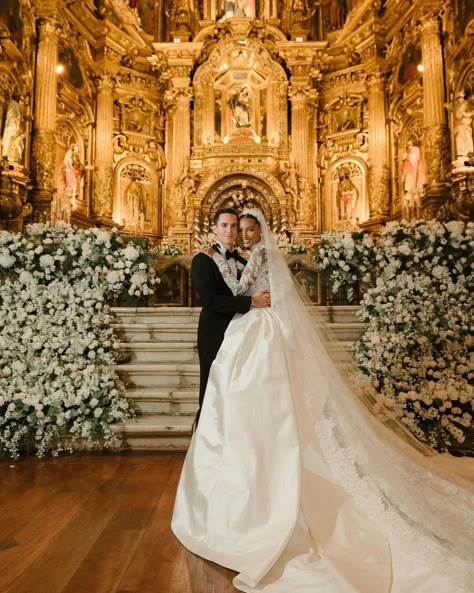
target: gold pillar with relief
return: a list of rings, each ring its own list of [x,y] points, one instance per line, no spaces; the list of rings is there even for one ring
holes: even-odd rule
[[[58,55],[58,29],[56,19],[52,16],[40,17],[38,29],[38,46],[36,62],[34,104],[34,124],[32,138],[32,178],[33,188],[31,193],[33,208],[33,218],[38,221],[49,221],[51,216],[51,205],[55,189],[54,185],[56,146],[55,127],[56,129],[57,77],[56,71]]]
[[[167,173],[166,205],[165,206],[167,222],[169,231],[176,235],[187,233],[186,214],[186,182],[191,179],[189,168],[191,123],[190,104],[192,91],[190,87],[175,89],[172,93],[173,109],[168,111],[169,123],[167,133],[167,160],[168,164]]]
[[[187,164],[190,154],[190,104],[192,92],[190,87],[176,90],[175,99],[175,108],[172,114],[173,120],[173,135],[171,139],[172,144],[171,149],[171,157],[169,161],[170,166],[169,177],[170,181],[174,180],[180,176]]]
[[[427,167],[427,185],[426,192],[422,200],[422,208],[425,216],[433,216],[440,203],[444,202],[449,196],[450,192],[447,180],[450,164],[450,144],[445,105],[445,89],[442,47],[440,33],[440,26],[437,13],[426,15],[421,24],[421,35],[422,55],[424,71],[423,78],[424,121],[425,133],[425,156]]]
[[[112,224],[113,196],[113,157],[114,153],[113,144],[113,120],[114,82],[113,75],[107,71],[102,71],[96,79],[97,91],[97,101],[95,145],[94,189],[93,208],[93,217],[106,224]]]
[[[380,71],[368,76],[367,84],[368,90],[368,109],[370,116],[368,123],[369,146],[368,150],[369,162],[369,221],[376,221],[381,220],[389,214],[389,176],[386,119],[385,92],[384,79]]]
[[[315,90],[300,86],[292,85],[289,90],[292,108],[291,117],[291,153],[298,175],[298,187],[297,198],[298,202],[295,206],[297,217],[297,230],[303,230],[313,229],[314,225],[315,200],[314,181],[314,147],[315,143],[314,132],[314,105],[316,101],[317,95]]]

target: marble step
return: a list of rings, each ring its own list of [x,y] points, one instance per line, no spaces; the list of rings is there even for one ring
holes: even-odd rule
[[[365,324],[358,322],[351,322],[345,323],[339,322],[337,323],[327,323],[325,327],[330,336],[334,341],[343,342],[355,342],[360,336],[364,330]]]
[[[329,351],[333,360],[337,363],[345,362],[349,363],[353,360],[353,356],[351,350],[353,343],[352,341],[340,341],[336,342],[331,342],[328,347],[328,351]]]
[[[193,388],[199,385],[199,364],[174,364],[130,363],[115,365],[115,368],[124,382],[127,389],[137,387],[184,388]]]
[[[198,323],[200,312],[200,308],[183,307],[114,307],[110,309],[116,318],[118,324],[132,325],[135,324],[141,325],[146,324],[181,324]],[[324,320],[330,323],[349,323],[358,321],[356,314],[360,307],[347,305],[348,306],[315,306],[309,308],[315,310]]]
[[[199,360],[198,357],[197,348],[195,343],[176,343],[122,342],[119,346],[119,351],[121,354],[121,363],[120,368],[123,369],[126,364],[131,363],[141,364],[144,363],[164,364],[183,363],[193,363],[198,364]],[[354,342],[338,340],[329,344],[329,348],[335,355],[335,360],[351,360],[351,348]]]
[[[138,407],[143,414],[150,415],[166,415],[170,416],[183,415],[195,415],[198,408],[198,389],[188,389],[184,388],[174,389],[163,387],[144,387],[140,388],[127,389],[127,398],[131,399]]]
[[[314,308],[319,315],[328,323],[339,323],[343,324],[350,323],[354,323],[358,322],[358,318],[356,314],[360,309],[360,306],[346,305],[342,306],[315,306]]]
[[[187,450],[191,439],[191,432],[194,416],[175,416],[153,415],[143,415],[124,425],[115,425],[114,429],[117,434],[122,440],[122,447],[137,450]]]
[[[173,342],[196,342],[197,330],[197,323],[161,323],[157,324],[151,323],[132,323],[128,324],[123,323],[113,324],[120,339],[125,342],[164,342],[168,343]]]
[[[178,323],[183,324],[193,323],[197,324],[201,309],[188,307],[170,307],[164,306],[162,307],[112,307],[111,311],[120,323],[129,324],[158,324],[169,323],[174,324]]]
[[[196,342],[197,338],[197,324],[168,324],[113,324],[116,330],[120,339],[124,342],[134,342],[143,343],[147,342],[162,343],[187,343]],[[333,323],[331,322],[326,324],[326,328],[335,340],[342,341],[356,341],[364,329],[364,323],[354,321],[345,323],[341,322]]]
[[[196,341],[188,342],[121,342],[119,345],[120,359],[122,363],[126,362],[141,363],[198,363],[198,358]]]

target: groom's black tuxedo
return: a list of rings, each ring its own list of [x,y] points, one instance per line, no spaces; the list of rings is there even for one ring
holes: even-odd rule
[[[225,331],[235,313],[247,313],[251,306],[251,296],[234,296],[224,280],[217,266],[210,256],[203,253],[197,253],[192,260],[191,274],[193,286],[197,291],[202,309],[200,316],[198,328],[198,349],[200,365],[200,384],[199,401],[200,407],[197,418],[200,412],[211,366],[223,341]],[[239,256],[237,260],[244,265],[248,262]]]

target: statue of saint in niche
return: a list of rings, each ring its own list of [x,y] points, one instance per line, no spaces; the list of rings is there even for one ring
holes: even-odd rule
[[[234,90],[231,97],[228,102],[228,105],[231,111],[231,116],[232,122],[236,128],[249,128],[251,124],[250,117],[250,99],[251,95],[250,86],[245,85]]]
[[[418,216],[419,212],[421,195],[423,190],[423,187],[426,182],[425,167],[420,148],[416,139],[410,138],[407,143],[407,149],[402,158],[402,181],[403,187],[402,210],[402,215],[407,219]]]
[[[64,163],[66,194],[71,201],[71,207],[74,208],[76,198],[78,197],[80,188],[81,180],[84,170],[84,166],[81,162],[77,144],[72,144],[65,154],[63,163]]]
[[[359,195],[358,189],[357,188],[351,179],[349,171],[343,170],[339,176],[339,180],[336,193],[336,204],[338,215],[338,219],[341,221],[349,221],[353,220],[353,215]]]
[[[454,114],[455,122],[454,128],[456,155],[457,158],[463,159],[474,151],[473,132],[474,104],[468,102],[465,98],[465,92],[459,92],[456,97],[456,101],[454,109]]]
[[[2,141],[2,157],[7,157],[9,161],[19,163],[22,161],[25,141],[25,136],[24,121],[19,103],[17,101],[11,100],[8,106]]]
[[[136,172],[132,172],[131,181],[126,190],[126,202],[129,216],[126,223],[129,228],[133,228],[143,230],[145,225],[146,215],[146,207],[147,197],[143,185],[140,181]]]
[[[255,9],[255,0],[224,0],[224,19],[234,17],[242,17],[255,18],[256,14]]]

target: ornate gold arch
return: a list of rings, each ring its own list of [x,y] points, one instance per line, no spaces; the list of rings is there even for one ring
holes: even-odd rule
[[[195,203],[200,207],[204,230],[207,231],[210,227],[214,213],[228,200],[227,191],[232,188],[245,189],[245,193],[252,197],[252,203],[256,204],[262,210],[269,225],[275,230],[279,228],[282,215],[282,210],[285,206],[286,200],[286,194],[279,180],[274,176],[265,172],[258,172],[246,173],[239,169],[226,168],[223,173],[211,175],[199,186],[195,196]]]

